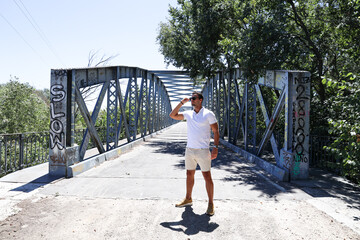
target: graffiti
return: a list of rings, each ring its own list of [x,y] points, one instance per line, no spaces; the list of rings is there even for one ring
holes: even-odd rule
[[[294,161],[294,162],[299,163],[301,162],[306,163],[308,162],[308,157],[304,155],[300,155],[296,154]]]
[[[66,114],[62,112],[58,113],[55,113],[55,109],[53,108],[55,108],[54,103],[50,103],[50,111],[51,119],[55,119],[58,118],[66,116],[64,115]]]
[[[55,112],[56,104],[65,99],[66,94],[64,89],[62,85],[58,84],[53,84],[50,89],[52,98],[51,100],[50,109],[51,118],[50,127],[50,148],[53,149],[56,147],[60,150],[64,149],[65,145],[65,140],[64,127],[61,118],[65,117],[65,113],[60,111],[61,112]]]
[[[305,84],[310,83],[310,77],[301,77],[300,79],[296,77],[293,79],[295,80],[295,84]]]
[[[283,151],[281,155],[282,160],[283,164],[283,167],[288,170],[292,169],[291,168],[292,160],[292,154],[291,152]]]
[[[50,90],[51,92],[52,97],[51,102],[58,102],[62,101],[65,97],[66,94],[64,90],[63,91],[63,86],[59,84],[56,84],[52,85]]]
[[[50,158],[51,162],[54,163],[65,163],[66,161],[66,156],[60,152],[59,153],[55,155],[51,155]]]
[[[294,116],[297,118],[299,118],[299,116],[309,116],[310,115],[310,111],[302,112],[300,112],[294,111]]]
[[[310,77],[303,77],[301,78],[295,78],[295,83],[299,85],[296,88],[296,93],[297,97],[293,104],[293,122],[294,126],[293,131],[294,153],[294,158],[293,175],[296,176],[300,174],[300,167],[301,163],[309,163],[307,151],[305,146],[305,142],[308,134],[306,131],[306,121],[309,116],[309,110],[306,109],[306,104],[309,99],[306,95],[306,86],[304,85],[310,81]]]
[[[300,162],[294,162],[293,173],[294,176],[296,176],[300,174]]]
[[[55,76],[55,78],[58,78],[63,77],[67,75],[67,71],[65,70],[56,70],[53,72]]]

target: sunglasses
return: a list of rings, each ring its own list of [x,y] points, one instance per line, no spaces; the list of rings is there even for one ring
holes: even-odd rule
[[[199,98],[197,97],[191,97],[188,99],[193,100],[195,100]]]

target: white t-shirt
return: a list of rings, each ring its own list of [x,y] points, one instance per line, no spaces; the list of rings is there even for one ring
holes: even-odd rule
[[[187,147],[200,149],[205,148],[209,148],[210,140],[210,133],[211,129],[210,125],[217,122],[216,118],[213,112],[203,107],[202,107],[198,113],[193,110],[184,111],[182,113],[187,121]]]

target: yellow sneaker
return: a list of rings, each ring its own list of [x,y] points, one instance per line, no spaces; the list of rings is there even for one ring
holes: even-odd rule
[[[192,206],[192,199],[186,199],[186,197],[183,201],[175,205],[175,207],[179,207]]]
[[[215,212],[214,209],[214,204],[210,204],[209,202],[208,208],[206,212],[207,215],[212,216],[213,216]]]

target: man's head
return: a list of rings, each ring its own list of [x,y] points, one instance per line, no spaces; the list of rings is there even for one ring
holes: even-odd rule
[[[203,97],[202,93],[194,91],[192,94],[192,97],[190,98],[192,106],[197,106],[201,107],[202,105]]]

